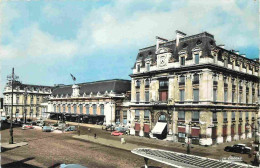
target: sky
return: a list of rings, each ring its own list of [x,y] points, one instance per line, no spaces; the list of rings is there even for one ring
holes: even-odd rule
[[[154,45],[156,40],[155,37],[158,36],[171,40],[175,39],[176,35],[175,31],[179,30],[189,35],[197,34],[206,31],[214,35],[217,44],[225,44],[227,49],[232,49],[239,50],[241,54],[245,54],[249,58],[258,58],[259,21],[258,14],[258,1],[252,0],[148,0],[63,0],[56,1],[52,0],[10,1],[4,0],[0,3],[0,69],[1,73],[0,90],[0,94],[3,91],[7,75],[11,74],[12,68],[15,67],[15,72],[21,82],[31,84],[47,85],[62,84],[73,84],[70,73],[76,77],[78,83],[109,79],[130,79],[130,75],[139,49]]]

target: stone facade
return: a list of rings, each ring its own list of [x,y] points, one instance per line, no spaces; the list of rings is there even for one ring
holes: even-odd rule
[[[165,40],[157,42],[155,46],[140,49],[131,76],[132,80],[131,91],[131,133],[137,135],[144,136],[144,132],[149,134],[158,122],[167,122],[167,134],[164,138],[171,139],[175,141],[187,142],[189,135],[191,142],[195,144],[208,145],[252,137],[257,124],[257,118],[259,118],[258,108],[259,68],[259,62],[252,60],[240,55],[236,52],[227,50],[222,47],[216,45],[213,35],[206,32],[191,36],[186,37],[184,33],[179,37],[177,32],[177,39],[172,41]]]
[[[48,99],[51,94],[54,87],[50,86],[33,85],[20,83],[22,82],[15,81],[13,91],[13,118],[21,119],[26,117],[28,119],[38,118],[38,117],[42,116],[42,109],[48,107],[45,105],[41,103],[47,102]],[[7,83],[4,89],[3,96],[4,94],[3,116],[10,116],[11,114],[11,105],[12,97],[11,93],[12,91],[12,87],[11,82]]]

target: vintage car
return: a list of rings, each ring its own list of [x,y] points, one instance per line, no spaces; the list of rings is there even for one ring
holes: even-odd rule
[[[226,146],[224,149],[224,151],[230,152],[243,153],[241,154],[248,153],[249,154],[251,150],[251,148],[250,147],[246,147],[246,145],[244,144],[236,144],[232,146]]]
[[[115,131],[110,134],[113,136],[118,136],[123,135],[123,133],[118,131]]]
[[[43,132],[52,132],[53,130],[54,129],[50,126],[43,126],[42,129]]]
[[[70,131],[75,131],[76,129],[76,127],[74,126],[70,126],[66,128],[65,127],[65,132]]]
[[[35,128],[31,125],[23,125],[22,128],[23,130],[27,129],[31,129]]]

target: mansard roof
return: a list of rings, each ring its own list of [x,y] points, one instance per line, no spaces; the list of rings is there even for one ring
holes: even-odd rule
[[[114,79],[110,80],[105,80],[92,82],[80,83],[76,84],[80,86],[80,95],[84,95],[83,94],[89,95],[91,92],[94,96],[95,95],[98,93],[103,94],[107,91],[109,94],[111,91],[116,94],[126,93],[126,92],[131,90],[131,81],[129,80],[117,79]],[[66,86],[61,86],[54,89],[52,93],[53,95],[54,96],[63,94],[64,95],[69,94],[67,95],[72,95],[72,85],[64,85]]]
[[[206,32],[186,37],[180,39],[178,46],[176,46],[176,40],[169,41],[162,44],[160,44],[159,48],[162,47],[168,48],[170,49],[173,56],[172,56],[175,61],[179,61],[179,57],[178,53],[181,51],[186,51],[188,56],[186,60],[192,59],[192,49],[196,48],[197,47],[201,49],[203,54],[202,57],[211,55],[210,50],[211,47],[215,47],[216,46],[214,38],[214,36]],[[153,63],[154,62],[155,62],[157,58],[156,57],[156,45],[152,46],[140,49],[136,59],[136,61],[140,61],[144,63],[146,59],[151,58]]]
[[[40,85],[30,84],[23,84],[22,82],[18,81],[14,81],[14,88],[19,87],[19,89],[23,90],[25,88],[29,89],[36,88],[44,88],[51,89],[55,87],[53,86]],[[11,87],[11,82],[9,82],[5,85]]]
[[[187,56],[186,60],[191,60],[192,58],[192,50],[196,48],[199,48],[202,52],[202,56],[200,57],[212,57],[211,50],[216,48],[221,50],[221,52],[228,51],[228,53],[231,53],[231,51],[222,48],[218,46],[216,46],[216,41],[214,40],[214,36],[210,34],[207,32],[203,32],[198,34],[184,37],[185,38],[180,38],[178,46],[176,46],[176,40],[168,41],[164,43],[159,45],[159,48],[163,47],[167,48],[171,51],[172,55],[172,58],[169,58],[175,61],[173,62],[178,62],[179,60],[179,52],[184,50],[187,54]],[[141,62],[143,67],[145,65],[144,63],[147,59],[151,59],[152,62],[155,62],[157,60],[156,51],[156,45],[140,49],[138,54],[136,58],[136,62]],[[236,55],[244,59],[256,62],[257,64],[257,61],[242,56],[234,53],[233,51],[232,54]],[[136,66],[134,65],[133,69]]]

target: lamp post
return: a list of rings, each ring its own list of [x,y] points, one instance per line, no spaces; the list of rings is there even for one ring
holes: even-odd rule
[[[12,100],[11,101],[11,115],[10,130],[10,135],[9,144],[13,144],[13,91],[14,83],[19,77],[14,74],[14,68],[12,68],[12,75],[7,76],[7,80],[11,81],[11,85],[12,89],[11,96]]]

